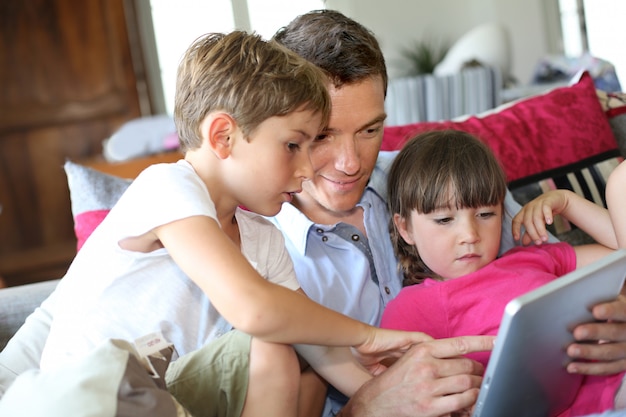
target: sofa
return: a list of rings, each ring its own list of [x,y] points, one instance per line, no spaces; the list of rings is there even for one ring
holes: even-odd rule
[[[386,151],[398,149],[411,137],[417,133],[429,130],[454,128],[468,131],[478,136],[492,148],[500,160],[507,175],[510,190],[521,205],[548,189],[555,188],[568,188],[601,205],[605,205],[603,186],[610,172],[626,155],[626,93],[607,93],[596,89],[590,76],[584,73],[576,83],[535,96],[506,104],[484,113],[446,121],[417,123],[385,127],[382,149]],[[66,167],[79,250],[81,244],[106,214],[130,182],[69,163]],[[14,287],[0,289],[0,351],[29,315],[51,293],[59,281],[54,280]],[[572,225],[562,221],[555,223],[551,231],[557,238],[577,244],[590,239]]]

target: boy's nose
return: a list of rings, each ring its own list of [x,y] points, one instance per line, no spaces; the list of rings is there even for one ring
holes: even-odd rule
[[[304,180],[308,180],[312,178],[314,174],[314,172],[310,156],[308,152],[302,154],[302,158],[297,162],[297,166],[295,176]]]

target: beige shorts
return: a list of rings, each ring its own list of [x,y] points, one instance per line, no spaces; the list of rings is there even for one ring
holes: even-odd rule
[[[236,330],[232,330],[196,351],[183,356],[171,364],[166,373],[167,390],[195,417],[240,417],[246,397],[249,378],[251,336]]]

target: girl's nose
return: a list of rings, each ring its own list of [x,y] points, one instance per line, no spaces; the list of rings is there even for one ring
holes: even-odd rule
[[[460,244],[471,244],[476,243],[479,239],[478,229],[476,225],[474,220],[468,220],[462,225],[463,229],[460,235]]]

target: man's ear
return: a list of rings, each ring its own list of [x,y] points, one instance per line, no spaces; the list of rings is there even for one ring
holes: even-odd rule
[[[407,225],[407,219],[401,216],[397,213],[394,213],[393,220],[394,224],[398,231],[400,235],[406,243],[410,245],[414,245],[415,243],[411,237],[410,233],[408,232]]]
[[[235,120],[227,113],[221,112],[211,114],[207,117],[206,121],[202,126],[202,134],[203,138],[211,149],[219,158],[224,159],[230,155],[233,134],[236,130],[237,126]]]

